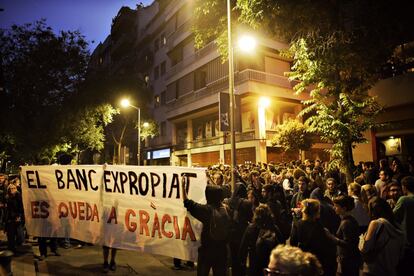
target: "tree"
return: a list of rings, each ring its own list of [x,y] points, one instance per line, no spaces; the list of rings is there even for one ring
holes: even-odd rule
[[[146,120],[142,122],[141,123],[141,132],[140,130],[141,135],[141,139],[144,140],[148,138],[153,138],[158,135],[159,135],[159,127],[156,121],[155,121],[151,119],[150,120]]]
[[[301,159],[301,151],[309,150],[312,145],[312,140],[310,135],[306,127],[302,123],[297,120],[288,120],[282,124],[277,126],[276,133],[272,140],[272,145],[282,147],[286,151],[299,151],[299,159]]]
[[[80,153],[86,150],[95,151],[99,151],[103,149],[105,139],[104,128],[113,121],[114,116],[119,113],[119,110],[115,109],[109,104],[102,104],[95,106],[86,106],[71,112],[69,116],[63,119],[66,128],[70,130],[65,138],[72,151],[78,155],[78,164]]]
[[[113,110],[107,106],[93,105],[86,106],[82,101],[79,92],[84,82],[89,56],[86,39],[77,31],[62,31],[56,35],[46,24],[45,20],[40,20],[32,24],[14,25],[9,30],[0,30],[0,52],[5,89],[0,95],[0,136],[9,138],[0,140],[1,146],[13,159],[17,164],[28,163],[49,163],[53,161],[57,152],[70,151],[76,145],[79,149],[88,148],[100,149],[102,142],[102,126],[110,121]]]
[[[352,181],[352,171],[354,163],[352,155],[352,147],[357,143],[365,142],[362,132],[375,125],[375,116],[381,109],[374,99],[370,98],[367,92],[383,76],[381,69],[394,58],[395,49],[400,45],[413,39],[413,33],[409,31],[412,21],[407,4],[401,1],[390,2],[385,0],[373,1],[329,1],[243,0],[236,0],[234,14],[238,17],[238,21],[255,29],[263,30],[269,35],[290,42],[290,49],[285,54],[293,59],[292,71],[288,75],[290,79],[300,81],[295,87],[296,93],[310,92],[310,100],[304,102],[305,108],[300,115],[306,115],[305,123],[311,131],[320,135],[323,140],[333,143],[331,166],[338,166],[346,172],[348,181]],[[216,15],[217,2],[212,0],[199,4],[199,13],[205,16]],[[212,33],[196,28],[197,41],[207,41]],[[202,18],[203,21],[217,22],[217,18]],[[219,33],[225,30],[215,31]]]

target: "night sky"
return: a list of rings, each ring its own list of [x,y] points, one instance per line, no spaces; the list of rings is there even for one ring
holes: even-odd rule
[[[106,37],[110,32],[112,18],[116,16],[119,9],[124,6],[135,8],[137,4],[141,2],[145,5],[149,5],[154,0],[0,0],[0,8],[4,10],[0,12],[0,28],[7,28],[14,24],[30,23],[42,18],[46,18],[46,23],[53,28],[55,32],[62,30],[80,30],[90,44],[90,49],[93,50],[99,43],[104,41]]]

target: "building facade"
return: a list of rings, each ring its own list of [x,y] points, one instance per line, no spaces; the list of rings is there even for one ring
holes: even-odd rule
[[[146,7],[141,6],[134,10],[123,7],[114,19],[111,34],[105,42],[97,47],[93,55],[93,60],[100,65],[110,65],[110,72],[131,72],[146,82],[152,94],[150,102],[137,104],[148,109],[159,127],[159,135],[145,141],[142,154],[144,163],[150,165],[204,166],[220,163],[230,164],[230,140],[229,133],[220,131],[219,112],[219,93],[228,93],[228,63],[223,61],[214,42],[209,43],[199,50],[194,47],[194,36],[191,30],[194,9],[192,0],[159,0]],[[284,73],[290,70],[291,62],[280,55],[280,50],[285,49],[288,45],[282,42],[271,40],[258,34],[257,38],[258,46],[253,55],[244,54],[235,47],[235,94],[239,98],[241,127],[236,134],[236,158],[238,164],[249,162],[272,162],[289,161],[299,158],[297,154],[288,154],[270,145],[277,126],[285,121],[296,117],[302,108],[301,101],[307,97],[306,93],[301,95],[296,95],[293,90],[294,83],[290,82]],[[381,82],[371,91],[371,95],[377,95],[381,104],[385,104],[386,112],[379,118],[379,122],[391,122],[395,129],[382,128],[365,133],[369,143],[357,146],[354,151],[355,161],[376,160],[383,155],[405,154],[387,151],[387,141],[391,137],[402,143],[401,149],[408,153],[413,147],[412,117],[413,99],[406,99],[413,87],[410,75],[403,75],[404,86],[398,78],[390,78]],[[303,157],[313,159],[330,159],[325,150],[330,145],[317,142]],[[259,105],[261,97],[266,97],[271,104],[267,107]],[[405,94],[398,101],[395,93]],[[398,140],[400,131],[405,138]],[[136,151],[132,144],[130,151]]]
[[[191,31],[194,7],[191,1],[176,0],[164,2],[154,2],[148,9],[157,10],[147,24],[139,24],[137,48],[142,52],[139,56],[145,57],[146,53],[152,53],[153,63],[145,71],[153,93],[152,109],[154,119],[159,123],[160,135],[146,143],[144,155],[147,163],[156,165],[205,166],[220,163],[230,164],[230,138],[228,133],[220,131],[219,122],[219,93],[228,93],[228,62],[223,62],[214,41],[199,50],[194,47],[194,37]],[[280,152],[271,145],[271,139],[278,125],[291,118],[295,118],[302,108],[300,101],[305,98],[306,94],[298,96],[293,93],[293,85],[283,73],[290,70],[290,62],[278,53],[288,46],[283,43],[258,36],[258,46],[254,54],[247,55],[235,48],[235,93],[240,99],[240,111],[241,127],[236,134],[236,163],[255,162],[288,161],[298,157]],[[323,149],[326,145],[319,143],[306,155],[311,158],[324,158],[326,154]],[[266,107],[259,105],[262,97],[268,98],[270,105]]]

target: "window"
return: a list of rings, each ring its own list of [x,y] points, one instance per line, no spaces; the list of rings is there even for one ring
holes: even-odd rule
[[[156,95],[154,98],[154,107],[156,108],[160,106],[160,95]]]
[[[154,51],[158,51],[160,42],[158,38],[154,41]]]
[[[166,72],[166,62],[165,61],[161,63],[161,69],[160,67],[161,72],[161,76],[163,76]]]
[[[162,91],[160,95],[160,103],[161,105],[165,105],[166,103],[166,91]]]
[[[167,39],[165,33],[162,33],[161,36],[161,47],[165,46],[167,42]]]
[[[159,77],[159,66],[156,66],[154,69],[154,80],[157,80]]]
[[[160,135],[162,136],[166,136],[166,121],[162,121],[160,125]]]

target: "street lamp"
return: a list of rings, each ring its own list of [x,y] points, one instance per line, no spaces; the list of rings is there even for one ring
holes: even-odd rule
[[[231,181],[231,187],[233,192],[235,189],[235,176],[234,171],[237,165],[236,158],[236,150],[234,118],[235,117],[234,110],[235,105],[234,84],[234,71],[233,48],[232,40],[231,21],[231,7],[230,0],[227,0],[227,17],[228,49],[229,73],[229,98],[230,120],[231,146],[231,170],[232,174]],[[256,44],[254,38],[247,36],[242,36],[239,41],[239,46],[242,51],[249,52],[253,50]]]
[[[141,146],[140,137],[141,128],[140,123],[140,108],[135,106],[130,103],[129,99],[122,99],[121,102],[121,106],[125,108],[130,107],[131,107],[137,110],[138,117],[137,118],[137,125],[138,123],[137,132],[137,139],[138,137],[137,146],[137,161],[138,167],[140,164],[140,150]]]

